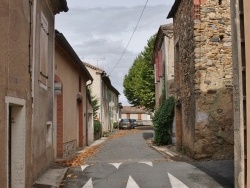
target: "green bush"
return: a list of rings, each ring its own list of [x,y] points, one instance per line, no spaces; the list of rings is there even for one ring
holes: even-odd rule
[[[108,137],[109,135],[110,134],[106,131],[103,132],[103,137]]]
[[[154,143],[157,145],[164,145],[171,144],[172,129],[172,125],[174,116],[174,105],[175,107],[174,98],[172,97],[170,97],[162,103],[160,107],[156,113],[153,119],[153,123],[155,134]]]
[[[101,130],[101,122],[97,120],[94,120],[94,133],[100,132]]]
[[[113,128],[116,129],[118,128],[118,122],[114,122],[113,124]]]

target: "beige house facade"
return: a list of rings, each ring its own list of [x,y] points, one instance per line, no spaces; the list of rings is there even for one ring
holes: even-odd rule
[[[231,0],[232,43],[233,48],[233,69],[234,81],[233,79],[234,87],[234,140],[235,144],[234,148],[235,180],[235,188],[246,188],[250,187],[250,175],[249,171],[250,167],[250,123],[250,113],[249,115],[250,103],[249,101],[250,97],[250,93],[249,82],[250,78],[249,74],[250,70],[250,27],[249,23],[250,15],[250,2],[247,0]]]
[[[138,125],[152,125],[152,121],[151,116],[149,112],[143,108],[136,107],[130,106],[122,106],[121,111],[121,119],[136,119],[138,123]]]
[[[154,47],[152,62],[154,64],[155,82],[155,110],[158,110],[161,103],[164,99],[162,98],[167,98],[174,95],[174,50],[173,29],[173,24],[164,24],[166,25],[161,25],[156,36],[156,39]]]
[[[56,130],[54,134],[56,138],[56,148],[55,152],[57,157],[64,157],[70,154],[71,152],[88,144],[88,134],[87,136],[88,128],[88,109],[86,108],[88,104],[87,87],[87,81],[93,81],[92,77],[62,33],[56,31],[55,38],[55,89],[57,89],[55,93],[54,108],[55,112],[54,125],[56,126]],[[90,132],[94,132],[91,129]]]
[[[60,12],[69,10],[68,9],[66,0],[49,0],[39,1],[35,0],[31,1],[27,0],[14,1],[6,0],[1,3],[1,16],[0,23],[1,27],[0,36],[0,52],[1,56],[0,61],[0,88],[1,86],[0,95],[0,139],[2,147],[0,154],[0,177],[1,187],[5,188],[10,187],[31,188],[33,183],[51,164],[54,160],[52,137],[53,121],[53,104],[54,82],[53,69],[54,25],[55,15]]]
[[[113,123],[118,121],[119,115],[119,109],[118,105],[119,101],[119,97],[120,93],[112,86],[111,81],[109,77],[104,70],[101,69],[97,67],[87,63],[84,63],[84,64],[90,73],[94,80],[92,86],[91,84],[91,89],[93,93],[97,98],[98,99],[98,103],[100,106],[99,110],[97,112],[97,119],[99,119],[102,125],[102,130],[103,132],[112,131],[113,129]]]

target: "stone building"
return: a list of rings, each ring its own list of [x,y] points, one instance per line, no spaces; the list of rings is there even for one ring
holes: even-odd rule
[[[53,67],[54,47],[54,27],[55,15],[68,9],[66,0],[31,0],[20,0],[16,1],[7,0],[1,1],[0,38],[0,89],[0,141],[2,146],[0,154],[0,177],[1,187],[8,187],[31,188],[33,183],[54,161],[54,157],[52,137],[53,123],[53,105],[54,83]]]
[[[234,157],[235,169],[235,188],[245,188],[250,187],[250,174],[248,170],[250,169],[250,153],[249,155],[250,147],[250,136],[249,127],[250,117],[248,109],[250,108],[250,104],[248,99],[250,99],[250,86],[249,88],[250,72],[250,27],[249,23],[250,17],[250,2],[247,0],[231,0],[231,16],[232,26],[233,58],[233,64],[234,86],[234,135],[235,153]]]
[[[216,159],[228,159],[233,158],[234,139],[233,124],[232,93],[233,95],[232,74],[231,29],[230,14],[230,0],[217,1],[211,0],[176,0],[167,18],[173,18],[174,30],[175,60],[175,71],[176,101],[175,115],[176,127],[176,143],[177,147],[189,155],[197,159],[209,158]]]
[[[63,34],[57,31],[56,30],[55,39],[55,86],[57,86],[57,92],[55,92],[54,109],[55,114],[54,123],[56,125],[56,129],[54,132],[54,142],[56,146],[55,152],[57,157],[62,157],[66,156],[78,148],[88,145],[88,137],[87,133],[91,131],[93,135],[93,130],[88,130],[88,118],[87,114],[88,109],[86,108],[88,103],[87,94],[87,81],[93,81],[92,77]]]

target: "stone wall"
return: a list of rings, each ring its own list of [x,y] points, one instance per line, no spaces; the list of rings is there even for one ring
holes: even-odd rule
[[[72,153],[72,152],[76,150],[77,146],[77,140],[74,140],[67,142],[63,144],[63,157],[65,157]]]
[[[231,30],[230,19],[230,0],[223,0],[220,5],[218,1],[209,0],[202,1],[202,5],[194,4],[198,1],[182,1],[175,16],[174,22],[175,34],[175,51],[178,52],[179,59],[176,60],[175,67],[177,69],[175,77],[177,88],[177,93],[176,98],[181,110],[181,114],[176,114],[177,118],[181,118],[182,128],[182,149],[191,156],[198,159],[204,158],[227,159],[233,157],[233,134],[232,91],[232,71],[231,48],[231,38],[230,34]]]
[[[233,122],[232,99],[232,66],[231,33],[230,10],[230,0],[223,0],[219,5],[219,1],[207,0],[205,4],[200,7],[200,20],[195,20],[194,30],[195,52],[195,85],[196,105],[195,140],[194,148],[195,152],[195,158],[213,158],[218,159],[233,158]]]
[[[194,136],[194,123],[195,109],[193,80],[194,59],[194,50],[193,31],[194,23],[192,18],[192,14],[193,4],[191,0],[187,1],[182,1],[175,15],[174,20],[174,34],[175,56],[175,72],[176,106],[175,114],[176,126],[176,138],[177,136],[176,144],[178,149],[183,149],[191,155],[192,155],[193,142]]]

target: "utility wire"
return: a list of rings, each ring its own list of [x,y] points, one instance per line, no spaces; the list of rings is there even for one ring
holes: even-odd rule
[[[134,30],[128,42],[128,43],[125,48],[123,52],[118,61],[114,67],[110,72],[109,75],[111,74],[120,62],[125,53],[126,52],[129,45],[135,33],[135,31],[136,31],[141,19],[144,12],[147,6],[149,0],[147,0],[142,11],[138,21]]]

